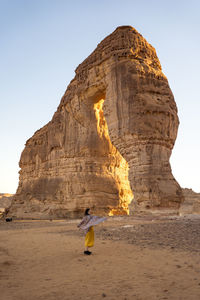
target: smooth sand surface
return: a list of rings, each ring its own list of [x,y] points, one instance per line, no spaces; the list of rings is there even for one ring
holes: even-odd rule
[[[158,218],[152,217],[114,217],[95,227],[95,246],[92,250],[92,256],[83,255],[84,236],[76,227],[80,220],[66,221],[15,221],[8,223],[0,221],[0,300],[26,300],[107,299],[120,300],[139,299],[165,299],[196,300],[200,299],[200,217],[176,218],[162,217]]]

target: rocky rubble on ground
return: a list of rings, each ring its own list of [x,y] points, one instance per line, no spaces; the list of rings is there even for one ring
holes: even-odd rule
[[[138,224],[133,222],[135,221],[125,223],[125,221],[119,226],[112,226],[112,224],[107,227],[95,228],[96,235],[102,239],[109,239],[119,241],[125,241],[131,244],[139,246],[143,248],[167,248],[171,249],[175,251],[184,251],[199,252],[200,246],[200,216],[189,216],[187,217],[173,217],[158,219],[154,219],[154,218],[150,221]]]

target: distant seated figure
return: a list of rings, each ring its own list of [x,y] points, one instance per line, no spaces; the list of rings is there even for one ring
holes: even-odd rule
[[[85,249],[84,253],[85,255],[89,255],[93,252],[89,251],[89,248],[94,246],[94,228],[93,226],[98,224],[102,222],[107,219],[105,217],[101,217],[95,216],[90,215],[89,210],[90,212],[90,208],[87,208],[85,211],[84,216],[82,220],[78,225],[77,227],[85,231],[86,235],[85,236]]]

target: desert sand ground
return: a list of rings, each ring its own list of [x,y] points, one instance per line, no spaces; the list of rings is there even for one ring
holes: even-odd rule
[[[102,224],[95,227],[95,245],[91,256],[84,256],[83,252],[84,240],[84,235],[77,229],[77,225],[80,220],[44,221],[14,221],[10,223],[0,220],[0,300],[31,300],[102,299],[125,300],[136,299],[140,300],[163,299],[200,300],[200,217],[191,216],[185,217],[147,217],[112,217]]]

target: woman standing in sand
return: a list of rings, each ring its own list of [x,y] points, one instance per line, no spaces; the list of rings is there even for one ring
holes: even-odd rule
[[[94,228],[93,226],[98,224],[104,221],[106,218],[99,217],[90,215],[89,210],[90,212],[90,208],[87,208],[85,211],[83,219],[77,227],[80,228],[85,231],[86,235],[85,236],[85,249],[84,253],[85,255],[89,255],[93,252],[89,251],[89,248],[94,246]]]

